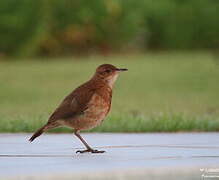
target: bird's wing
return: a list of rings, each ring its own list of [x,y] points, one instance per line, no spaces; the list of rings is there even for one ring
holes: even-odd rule
[[[82,113],[87,109],[87,105],[90,100],[94,94],[95,93],[95,89],[91,88],[87,88],[87,86],[85,85],[83,85],[76,89],[64,99],[57,109],[56,109],[50,117],[48,122],[50,123],[60,119],[66,119],[71,118]]]

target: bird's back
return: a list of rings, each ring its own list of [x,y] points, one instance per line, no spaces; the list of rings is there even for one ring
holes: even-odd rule
[[[105,117],[109,111],[111,106],[112,91],[110,87],[101,81],[95,80],[90,80],[77,88],[65,98],[62,102],[50,117],[48,123],[53,123],[60,120],[69,121],[71,121],[83,116],[83,114],[87,113],[87,117],[92,117],[90,118],[98,119],[98,117],[94,118],[94,117],[96,113],[96,117],[98,113],[97,109],[99,109],[99,111],[104,110],[101,112],[105,113],[99,118]]]

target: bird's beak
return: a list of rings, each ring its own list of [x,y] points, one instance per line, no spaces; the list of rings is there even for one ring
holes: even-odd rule
[[[120,71],[128,71],[128,69],[124,68],[118,68],[115,70]]]

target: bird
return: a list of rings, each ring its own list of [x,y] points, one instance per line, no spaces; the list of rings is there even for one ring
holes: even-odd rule
[[[115,82],[121,72],[129,70],[125,68],[118,68],[111,64],[102,64],[96,68],[94,75],[88,81],[81,85],[64,98],[64,99],[51,115],[48,120],[46,124],[35,132],[29,140],[31,142],[43,133],[51,129],[56,128],[62,126],[70,127],[74,130],[74,134],[79,138],[86,148],[85,150],[79,150],[75,153],[83,153],[87,152],[94,153],[103,153],[106,151],[102,151],[91,148],[88,144],[82,137],[79,131],[91,129],[101,124],[102,122],[108,114],[111,108],[112,94],[113,87]]]

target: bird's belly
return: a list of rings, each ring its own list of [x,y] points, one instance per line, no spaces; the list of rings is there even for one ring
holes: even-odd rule
[[[88,107],[84,112],[73,119],[72,118],[71,124],[73,128],[80,130],[84,130],[93,128],[99,125],[103,120],[106,116],[109,110],[110,106],[110,104],[109,104],[103,100],[100,96],[96,95],[95,95],[90,102],[89,102],[87,107]]]

